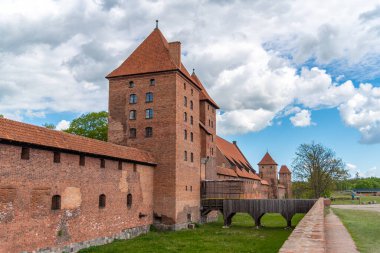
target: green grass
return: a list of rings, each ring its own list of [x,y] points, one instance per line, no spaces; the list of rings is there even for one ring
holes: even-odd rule
[[[380,196],[360,196],[360,201],[358,200],[352,200],[351,201],[351,195],[347,194],[343,194],[335,193],[337,194],[333,194],[332,197],[343,197],[350,198],[350,199],[346,200],[340,200],[332,201],[332,205],[338,205],[351,204],[355,204],[356,205],[361,203],[359,202],[362,202],[366,203],[369,201],[376,201],[379,205],[380,201]]]
[[[143,252],[180,252],[184,253],[189,252],[216,252],[221,253],[226,252],[258,252],[262,253],[277,252],[293,230],[285,230],[286,222],[284,218],[278,214],[266,214],[262,219],[263,228],[259,229],[255,229],[253,219],[247,214],[237,214],[233,219],[232,226],[227,229],[222,229],[223,221],[221,217],[215,222],[202,225],[193,230],[185,230],[174,232],[149,232],[149,233],[130,240],[121,241],[117,241],[107,245],[89,248],[79,252],[86,253],[92,252],[103,253],[132,252],[136,253]],[[293,217],[292,226],[296,225],[302,218],[304,214],[297,214]]]
[[[339,217],[351,235],[358,249],[362,253],[371,253],[380,252],[380,241],[379,237],[380,227],[380,213],[373,211],[364,211],[340,209],[333,209],[334,213]]]

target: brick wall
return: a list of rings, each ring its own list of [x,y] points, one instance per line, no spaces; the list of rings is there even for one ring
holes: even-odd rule
[[[322,253],[326,252],[325,230],[324,223],[324,203],[321,197],[314,205],[300,222],[289,237],[285,242],[279,252],[282,253],[296,253],[300,252],[307,253]]]
[[[53,151],[30,148],[30,160],[20,160],[21,147],[0,143],[0,252],[13,252],[28,251],[48,247],[62,247],[69,244],[87,241],[97,238],[112,237],[130,228],[150,226],[153,219],[153,167],[122,162],[122,170],[119,170],[119,161],[105,159],[105,168],[100,168],[100,158],[85,156],[85,166],[79,166],[79,154],[60,153],[60,163],[53,163]],[[61,195],[61,210],[51,210],[52,200],[53,195]],[[99,208],[99,194],[106,194],[106,208]],[[132,207],[127,207],[127,194],[132,194]],[[140,213],[147,217],[139,217]]]

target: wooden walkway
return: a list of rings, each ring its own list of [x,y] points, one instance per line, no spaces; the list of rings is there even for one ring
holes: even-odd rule
[[[297,213],[307,213],[312,207],[317,200],[287,199],[206,199],[202,201],[202,215],[207,215],[210,211],[217,210],[223,213],[224,219],[224,226],[228,227],[231,225],[233,216],[237,213],[247,213],[251,215],[254,220],[257,227],[261,226],[261,218],[267,213],[278,213],[282,215],[287,221],[287,226],[290,227],[292,217]]]

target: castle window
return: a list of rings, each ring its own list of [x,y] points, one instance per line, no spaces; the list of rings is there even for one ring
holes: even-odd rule
[[[61,208],[61,196],[59,195],[55,195],[52,197],[52,201],[51,210],[60,210]]]
[[[106,206],[106,196],[105,194],[101,194],[100,196],[99,194],[99,208],[105,208]]]
[[[129,137],[132,138],[136,138],[136,128],[130,128],[129,131]]]
[[[184,112],[184,122],[187,122],[187,114],[188,113]]]
[[[129,119],[131,120],[135,120],[136,118],[136,110],[131,110],[129,114]]]
[[[118,164],[118,169],[121,170],[122,170],[123,166],[123,165],[122,161],[119,161]]]
[[[131,94],[130,97],[129,103],[132,104],[136,104],[137,102],[137,95],[135,94]]]
[[[29,160],[30,158],[30,148],[26,147],[22,147],[21,154],[21,159],[25,160]]]
[[[79,158],[79,165],[81,166],[85,166],[85,155],[80,155]]]
[[[105,159],[100,159],[100,168],[105,168]]]
[[[191,132],[190,135],[190,139],[192,143],[193,141],[193,133]]]
[[[192,193],[192,186],[190,186],[190,190]]]
[[[187,151],[184,151],[184,161],[187,161]]]
[[[54,163],[60,163],[60,152],[54,152],[54,154],[53,159]]]
[[[150,79],[150,85],[153,86],[154,86],[156,82],[155,83],[155,79]]]
[[[184,106],[187,107],[187,98],[188,97],[184,96]]]
[[[146,103],[153,102],[153,93],[152,92],[148,92],[147,94],[146,92]]]
[[[184,83],[184,90],[186,90],[186,83]]]
[[[184,130],[184,140],[187,140],[187,130]]]
[[[132,194],[129,193],[127,196],[127,207],[130,208],[132,207]]]
[[[191,89],[191,95],[193,95],[193,89]]]
[[[190,161],[193,162],[194,162],[194,156],[192,152],[190,155]]]
[[[193,110],[193,101],[190,101],[190,109]]]
[[[146,117],[144,118],[148,119],[152,119],[153,117],[153,109],[146,109]]]
[[[133,165],[133,172],[136,172],[137,170],[137,164],[135,162]]]
[[[185,190],[187,191],[188,190],[188,186],[186,184]]]
[[[190,124],[193,125],[193,116],[190,116]]]
[[[146,127],[145,130],[145,137],[152,137],[153,133],[153,131],[152,127]]]
[[[131,88],[135,87],[135,85],[133,81],[130,81],[129,84],[129,88]]]

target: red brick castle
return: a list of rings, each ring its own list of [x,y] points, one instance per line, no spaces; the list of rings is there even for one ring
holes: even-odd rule
[[[109,74],[109,123],[108,142],[103,142],[0,118],[0,238],[0,252],[16,252],[37,250],[73,252],[85,247],[107,243],[115,239],[127,239],[148,231],[151,223],[163,229],[179,229],[187,227],[190,222],[201,222],[201,198],[291,198],[291,173],[284,164],[278,173],[277,164],[267,152],[258,165],[258,175],[235,142],[231,143],[216,135],[216,116],[218,105],[210,96],[194,71],[191,75],[181,62],[181,42],[167,42],[160,30],[156,28],[121,65]],[[240,186],[233,192],[228,190],[231,184]],[[216,187],[224,187],[222,192],[215,191]]]

